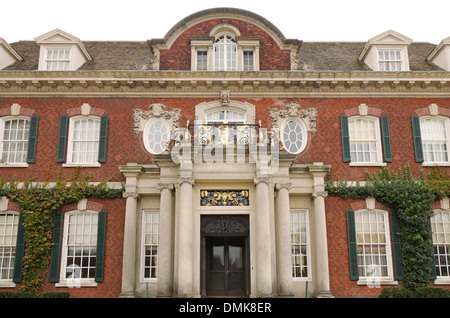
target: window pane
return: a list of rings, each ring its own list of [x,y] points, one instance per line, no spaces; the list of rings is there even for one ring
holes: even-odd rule
[[[446,128],[446,120],[448,123],[448,118],[430,118],[426,117],[420,119],[420,125],[424,158],[425,162],[449,162],[448,148],[447,146],[449,141],[448,138],[448,132]]]
[[[144,278],[148,279],[153,278],[157,278],[158,251],[159,237],[159,212],[153,212],[145,211],[144,214],[143,237],[144,259],[143,264],[143,268]]]
[[[355,215],[358,261],[359,275],[362,277],[385,277],[389,275],[388,270],[388,265],[387,244],[386,239],[387,235],[386,218],[386,214],[379,212],[357,212]]]
[[[378,139],[378,122],[376,119],[364,118],[353,118],[355,119],[350,118],[349,121],[350,147],[351,162],[378,162],[378,143],[380,142]]]
[[[308,267],[309,268],[308,238],[309,238],[308,226],[307,211],[291,211],[291,235],[292,257],[292,274],[294,278],[307,278],[309,275]]]
[[[450,277],[450,212],[444,211],[446,212],[437,212],[431,219],[432,228],[433,236],[433,245],[435,260],[436,275],[440,277]]]
[[[91,118],[82,119],[74,120],[72,130],[72,154],[71,163],[94,163],[98,161],[98,152],[100,132],[100,120]]]
[[[2,150],[1,155],[1,161],[4,163],[26,163],[27,152],[29,132],[29,119],[13,119],[11,120],[6,120],[4,123],[3,135],[3,140],[0,140],[2,148],[0,148]]]

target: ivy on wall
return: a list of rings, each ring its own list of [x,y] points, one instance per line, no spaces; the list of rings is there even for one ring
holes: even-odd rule
[[[430,220],[432,213],[432,204],[438,199],[450,194],[450,179],[447,173],[442,173],[438,168],[431,170],[426,180],[422,174],[416,179],[413,178],[409,165],[407,165],[395,172],[383,167],[380,171],[370,174],[366,171],[366,182],[362,185],[358,183],[350,185],[343,181],[333,182],[330,178],[325,186],[329,196],[358,199],[372,197],[396,211],[399,219],[399,235],[401,242],[403,273],[403,287],[413,290],[428,285],[434,261]]]
[[[31,292],[37,295],[41,293],[47,273],[53,244],[52,239],[54,224],[54,214],[65,204],[77,202],[82,199],[91,197],[111,199],[122,197],[123,189],[110,189],[107,185],[110,179],[93,185],[89,176],[82,176],[80,167],[70,179],[63,180],[60,173],[55,184],[51,186],[49,182],[38,182],[32,180],[22,183],[11,180],[10,181],[4,180],[0,181],[0,196],[5,196],[14,201],[19,205],[23,218],[24,239],[25,249],[22,264],[22,291]]]

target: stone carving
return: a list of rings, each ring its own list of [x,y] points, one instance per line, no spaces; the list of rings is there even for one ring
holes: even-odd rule
[[[220,234],[224,233],[247,234],[248,232],[248,226],[242,217],[237,216],[233,216],[227,215],[229,216],[217,216],[206,218],[202,221],[203,225],[202,223],[201,234]]]
[[[228,90],[222,90],[221,93],[221,102],[222,106],[228,106],[230,97],[230,91]]]
[[[284,109],[273,108],[269,109],[269,115],[272,121],[272,128],[279,128],[282,121],[286,118],[293,117],[297,117],[303,119],[307,127],[310,132],[315,133],[316,131],[316,119],[318,115],[317,108],[301,109],[300,105],[295,103],[291,103],[286,105]]]
[[[133,109],[134,127],[134,133],[137,134],[143,129],[145,123],[148,119],[156,117],[159,118],[163,118],[167,120],[171,126],[171,128],[178,128],[179,124],[179,120],[181,116],[181,109],[176,108],[168,111],[164,110],[166,106],[160,103],[150,104],[149,109],[151,109],[147,111],[140,109]]]

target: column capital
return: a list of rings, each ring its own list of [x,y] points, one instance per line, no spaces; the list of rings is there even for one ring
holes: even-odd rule
[[[257,177],[255,178],[254,179],[254,183],[257,184],[261,183],[262,182],[266,183],[268,186],[270,183],[270,178],[268,177]]]
[[[136,192],[124,192],[123,195],[124,198],[128,198],[130,197],[136,199],[137,199],[141,196]]]
[[[158,190],[161,191],[164,189],[167,189],[171,191],[174,189],[174,184],[172,183],[159,183],[157,186]]]
[[[177,181],[178,185],[180,186],[184,183],[186,183],[184,182],[191,184],[189,185],[194,185],[195,181],[194,182],[194,178],[190,177],[179,177]]]
[[[278,191],[282,189],[288,189],[286,190],[290,191],[292,187],[292,184],[290,183],[278,183],[275,185],[275,189]]]
[[[315,198],[319,197],[323,197],[324,198],[328,196],[328,192],[326,191],[314,191],[312,194],[313,197]]]

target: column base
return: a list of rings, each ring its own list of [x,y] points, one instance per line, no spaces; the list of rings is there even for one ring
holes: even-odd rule
[[[136,298],[136,296],[135,292],[122,292],[119,296],[119,298]]]
[[[317,291],[316,294],[316,298],[334,298],[334,297],[331,293],[330,291]]]

